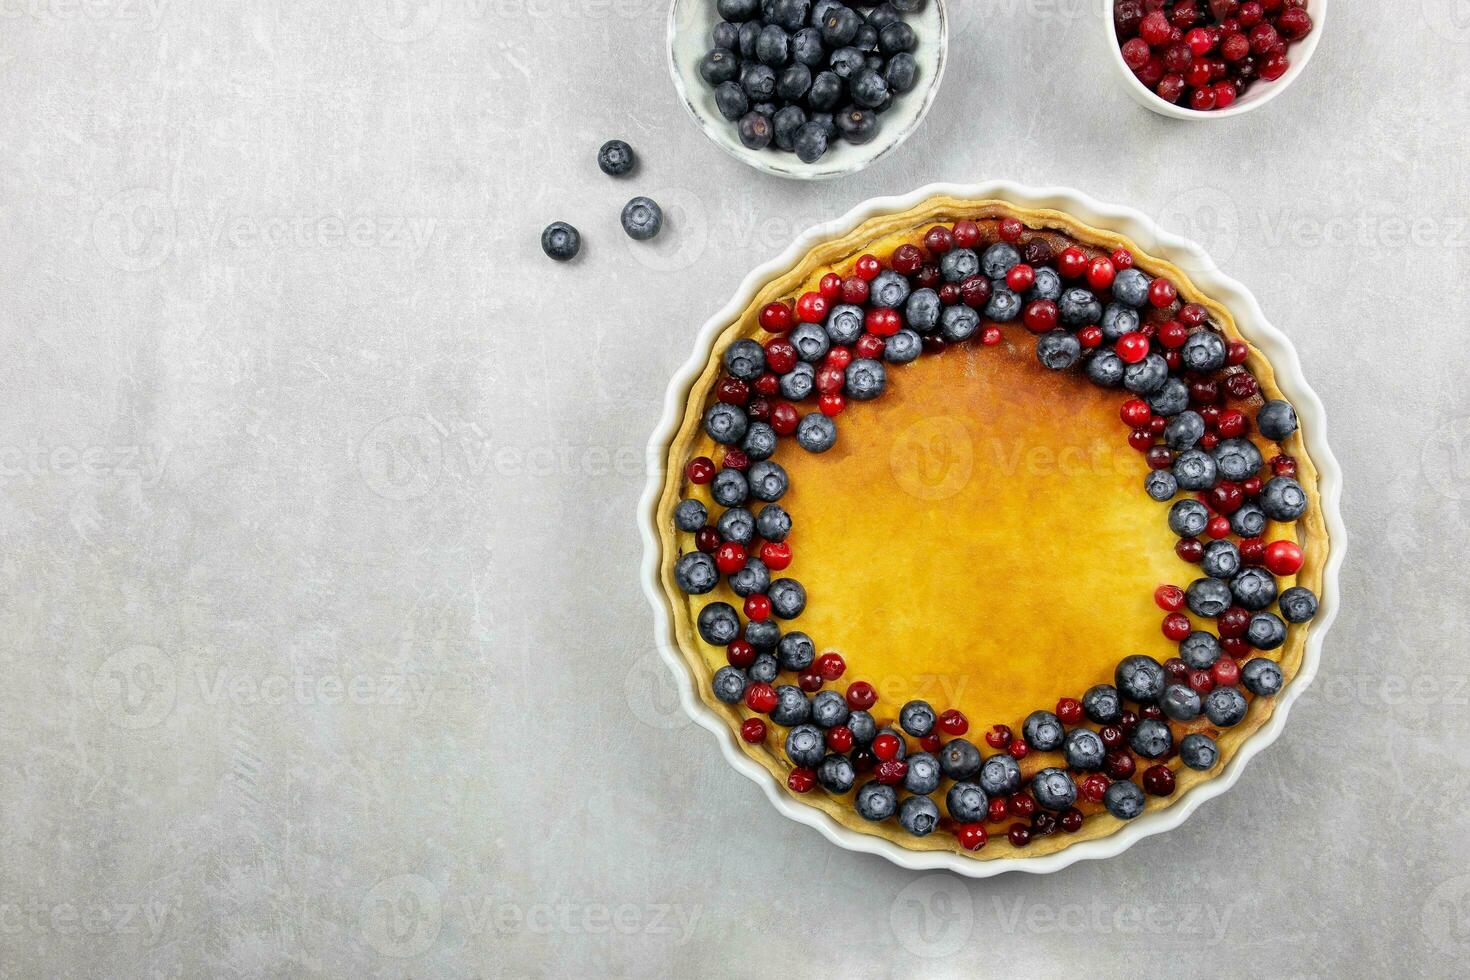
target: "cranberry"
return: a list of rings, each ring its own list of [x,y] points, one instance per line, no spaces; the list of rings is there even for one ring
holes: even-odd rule
[[[1243,27],[1252,27],[1260,23],[1264,16],[1264,9],[1262,4],[1256,0],[1247,0],[1241,4],[1237,14],[1237,17]]]
[[[867,281],[874,280],[881,270],[881,265],[878,259],[870,254],[865,254],[856,260],[854,267],[854,271],[857,276]]]
[[[716,471],[713,461],[709,458],[702,455],[691,460],[686,467],[686,476],[691,483],[698,485],[708,484],[714,477]]]
[[[1036,812],[1036,803],[1033,797],[1023,791],[1010,796],[1007,801],[1007,809],[1013,816],[1030,816]]]
[[[1274,81],[1286,73],[1290,66],[1290,62],[1285,54],[1272,54],[1261,64],[1260,77],[1268,81]]]
[[[924,353],[929,354],[933,354],[942,353],[947,347],[947,342],[941,337],[936,334],[927,334],[922,336],[922,348]]]
[[[1044,239],[1034,238],[1022,245],[1021,250],[1023,261],[1034,268],[1051,264],[1053,257],[1053,249]]]
[[[1211,675],[1217,686],[1229,687],[1237,683],[1240,675],[1240,669],[1235,660],[1229,657],[1221,657],[1211,668]]]
[[[1128,439],[1130,447],[1141,452],[1147,452],[1154,446],[1155,436],[1150,426],[1143,426],[1130,431]]]
[[[1275,540],[1265,547],[1264,565],[1273,575],[1282,576],[1294,575],[1303,566],[1303,551],[1296,542],[1288,540]]]
[[[1098,803],[1102,801],[1110,782],[1105,776],[1095,773],[1085,777],[1079,788],[1079,794],[1084,799],[1093,803]]]
[[[1167,102],[1176,104],[1186,88],[1185,82],[1182,76],[1178,74],[1166,74],[1156,87],[1156,94]]]
[[[1076,725],[1081,723],[1084,717],[1082,705],[1078,700],[1068,697],[1063,697],[1057,703],[1055,713],[1062,722],[1068,725]]]
[[[1064,832],[1071,834],[1081,829],[1084,821],[1084,815],[1073,806],[1064,811],[1059,819],[1059,825]]]
[[[924,257],[920,249],[911,244],[903,244],[894,251],[890,259],[891,264],[894,270],[904,276],[911,276],[923,265]]]
[[[1167,765],[1157,764],[1148,768],[1143,774],[1142,783],[1145,791],[1152,795],[1161,796],[1169,796],[1174,792],[1176,784],[1174,773]]]
[[[1124,749],[1114,749],[1105,755],[1103,766],[1104,772],[1111,778],[1117,780],[1125,780],[1131,778],[1136,768],[1136,764],[1131,754]]]
[[[820,676],[813,672],[809,671],[798,673],[798,685],[803,692],[810,693],[814,693],[821,690],[824,682]]]
[[[942,303],[947,306],[952,306],[960,301],[961,294],[961,290],[959,285],[955,283],[946,283],[939,289],[939,297]]]
[[[823,364],[834,366],[844,370],[851,363],[852,357],[852,352],[847,346],[833,346],[829,352]]]
[[[1078,331],[1076,335],[1083,349],[1094,349],[1101,345],[1104,339],[1103,333],[1100,327],[1096,325],[1087,325]]]
[[[1202,87],[1195,88],[1190,94],[1189,103],[1192,110],[1199,111],[1208,111],[1216,108],[1216,100],[1213,88],[1208,86],[1208,69],[1205,76],[1199,83]]]
[[[1162,623],[1162,631],[1165,637],[1176,642],[1185,639],[1193,629],[1188,616],[1182,613],[1175,612],[1164,616]]]
[[[1130,332],[1120,337],[1116,343],[1115,350],[1118,357],[1126,363],[1131,364],[1141,362],[1148,355],[1150,346],[1149,340],[1137,332]]]
[[[753,646],[745,640],[738,639],[727,645],[727,660],[730,665],[742,669],[749,666],[754,660],[756,655]]]
[[[1226,108],[1235,102],[1237,98],[1236,86],[1230,81],[1218,81],[1213,87],[1213,92],[1216,109]]]
[[[1161,10],[1155,10],[1144,17],[1139,25],[1139,34],[1142,39],[1151,46],[1157,46],[1168,41],[1172,33],[1167,15]]]
[[[1005,798],[997,796],[990,799],[988,806],[987,820],[991,822],[1001,822],[1007,818],[1007,804]]]
[[[992,286],[990,281],[982,275],[976,275],[968,278],[960,284],[960,300],[967,306],[974,308],[980,308],[986,305],[992,293]]]
[[[1156,278],[1150,283],[1148,297],[1150,304],[1156,308],[1165,308],[1171,305],[1176,299],[1177,291],[1170,280],[1163,278]]]
[[[1201,28],[1195,28],[1186,33],[1185,42],[1195,57],[1202,57],[1210,52],[1214,48],[1216,40],[1208,30]]]
[[[1084,274],[1088,264],[1087,256],[1078,247],[1069,247],[1060,254],[1058,261],[1058,271],[1064,278],[1077,278]]]
[[[1217,617],[1216,624],[1219,635],[1223,638],[1239,637],[1244,635],[1249,625],[1251,614],[1243,608],[1238,606],[1233,606],[1228,608]]]
[[[1171,584],[1159,585],[1154,594],[1155,603],[1162,609],[1169,611],[1176,611],[1184,604],[1185,596],[1183,589]]]
[[[1136,72],[1143,68],[1147,65],[1151,54],[1151,50],[1148,44],[1143,39],[1135,37],[1122,44],[1122,54],[1125,62],[1131,70]]]
[[[1259,538],[1243,539],[1239,544],[1242,560],[1247,565],[1259,565],[1263,563],[1265,554],[1265,542]]]
[[[1002,332],[998,326],[992,325],[988,325],[982,330],[981,339],[982,346],[994,346],[1000,343],[1003,338]]]
[[[1161,706],[1154,704],[1141,707],[1139,713],[1141,718],[1153,720],[1160,720],[1163,716]]]
[[[1193,404],[1202,405],[1213,403],[1219,401],[1219,386],[1214,380],[1195,380],[1190,383],[1190,399]]]
[[[1209,520],[1207,524],[1206,533],[1211,539],[1220,540],[1229,536],[1231,532],[1231,527],[1228,519],[1222,515],[1216,515]]]
[[[953,233],[949,228],[942,226],[935,226],[926,233],[923,240],[925,248],[932,254],[937,255],[946,253],[953,249],[955,243]]]
[[[766,735],[766,724],[761,718],[748,718],[742,724],[740,730],[740,736],[746,743],[758,743],[763,741]]]
[[[1131,427],[1143,426],[1152,418],[1152,409],[1144,399],[1133,398],[1124,402],[1120,409],[1120,416],[1123,422]]]
[[[914,275],[915,284],[922,288],[931,288],[940,282],[942,275],[938,265],[933,263],[925,263]]]
[[[1170,467],[1173,461],[1173,454],[1166,446],[1154,446],[1145,455],[1145,461],[1151,470],[1161,470]]]
[[[897,758],[883,761],[878,764],[875,771],[875,778],[879,783],[887,785],[896,785],[904,781],[908,770],[908,765],[906,761]]]
[[[1024,230],[1022,222],[1013,217],[1008,217],[1001,220],[998,231],[1001,239],[1006,242],[1014,244],[1019,240]]]
[[[763,622],[769,619],[771,612],[771,603],[768,597],[762,594],[757,593],[746,597],[743,606],[746,617],[753,622]]]
[[[862,305],[868,300],[870,289],[868,283],[855,275],[851,275],[843,279],[841,293],[841,298],[844,303],[856,305]]]
[[[872,749],[876,757],[881,761],[887,761],[896,758],[902,744],[898,737],[891,733],[885,732],[876,736],[872,741]]]
[[[792,342],[784,338],[778,338],[770,341],[765,345],[765,354],[767,366],[777,374],[785,374],[794,368],[798,358],[796,349]]]
[[[762,328],[772,333],[783,333],[791,329],[794,322],[791,308],[783,302],[772,302],[763,307],[758,316],[759,323]]]
[[[798,300],[796,306],[796,315],[798,320],[809,323],[819,323],[825,320],[828,310],[828,300],[820,292],[810,291],[803,294]]]
[[[1291,456],[1282,454],[1272,458],[1270,462],[1272,473],[1277,476],[1295,477],[1297,470],[1296,460]]]
[[[760,551],[761,560],[772,570],[784,570],[791,563],[791,550],[790,545],[784,542],[767,542],[762,544]]]
[[[1013,735],[1011,730],[1007,725],[996,724],[985,734],[985,741],[991,747],[998,750],[1004,750],[1013,742]]]
[[[723,542],[719,533],[713,526],[707,526],[697,531],[695,537],[695,543],[698,550],[706,554],[713,554]]]
[[[1048,836],[1055,833],[1058,825],[1056,816],[1043,810],[1034,814],[1031,821],[1031,829],[1033,836]]]
[[[1288,40],[1293,41],[1299,40],[1309,34],[1313,26],[1312,19],[1306,10],[1300,7],[1289,7],[1277,18],[1276,27]]]
[[[874,359],[881,357],[886,347],[886,342],[882,337],[872,333],[864,333],[855,344],[855,353],[859,358]]]
[[[716,565],[722,574],[728,575],[740,570],[746,565],[748,557],[744,547],[737,541],[725,541],[717,550],[715,557]]]
[[[754,682],[745,690],[745,702],[751,710],[761,713],[766,713],[773,709],[779,701],[774,689],[771,685],[763,682]]]
[[[797,793],[808,793],[816,784],[816,775],[814,771],[805,767],[799,767],[792,770],[788,777],[787,784],[789,789]]]
[[[844,725],[839,725],[827,730],[825,738],[827,746],[835,752],[845,753],[851,750],[854,742],[854,737],[851,729]]]
[[[1207,492],[1205,502],[1221,515],[1226,515],[1234,513],[1245,503],[1245,494],[1240,485],[1230,481],[1222,481]]]
[[[1207,693],[1214,688],[1213,678],[1209,670],[1191,670],[1188,677],[1188,686],[1199,694]]]
[[[1172,682],[1181,683],[1185,681],[1189,673],[1189,667],[1181,658],[1171,657],[1164,664],[1165,673]]]
[[[1007,836],[1010,843],[1014,846],[1020,848],[1026,847],[1030,843],[1031,837],[1031,833],[1029,829],[1026,825],[1019,823],[1015,823],[1009,828]]]
[[[1203,544],[1195,538],[1182,538],[1176,543],[1175,550],[1178,557],[1186,562],[1197,563],[1201,560],[1203,552]]]
[[[1182,347],[1188,337],[1189,330],[1177,320],[1169,320],[1158,327],[1156,334],[1162,346],[1171,350]]]
[[[1043,299],[1033,301],[1026,306],[1023,312],[1023,322],[1027,329],[1036,334],[1044,333],[1055,328],[1058,318],[1058,309],[1056,303],[1050,300]],[[1014,268],[1030,268],[1025,266],[1018,266]]]
[[[1112,284],[1116,275],[1116,270],[1111,260],[1106,257],[1099,257],[1092,260],[1087,267],[1086,276],[1089,284],[1093,289],[1102,290],[1109,288]]]
[[[1029,752],[1029,744],[1022,738],[1013,738],[1009,746],[1009,752],[1016,760],[1024,759]]]
[[[988,835],[983,825],[976,823],[960,825],[956,831],[956,835],[962,847],[969,851],[977,851],[984,847],[988,841]]]
[[[964,714],[954,709],[949,709],[944,711],[939,715],[937,724],[941,731],[952,736],[962,736],[968,731],[969,727],[968,721]]]
[[[779,435],[788,435],[794,432],[799,421],[799,414],[794,406],[784,401],[771,406],[769,423],[774,431]]]
[[[845,661],[839,653],[829,652],[821,655],[815,662],[815,670],[825,681],[837,681],[845,671]]]
[[[1250,643],[1244,638],[1227,638],[1220,641],[1223,651],[1237,661],[1246,658],[1250,653],[1252,648]]]
[[[1119,748],[1124,744],[1126,737],[1121,728],[1115,725],[1106,725],[1099,729],[1099,735],[1105,746],[1110,749]]]
[[[840,296],[842,285],[842,277],[835,273],[827,273],[819,279],[818,290],[822,296],[830,301],[836,299]]]
[[[846,698],[849,708],[856,710],[866,710],[870,708],[876,703],[877,695],[872,685],[865,681],[856,681],[849,685],[846,694]]]
[[[743,450],[731,448],[726,450],[722,458],[722,467],[743,472],[749,468],[749,457]]]
[[[902,319],[897,310],[879,307],[870,308],[865,317],[865,324],[868,331],[880,337],[887,337],[896,334],[902,327]]]
[[[1228,377],[1225,385],[1228,392],[1233,398],[1240,400],[1248,399],[1256,395],[1259,389],[1258,384],[1254,376],[1246,372],[1239,372]]]
[[[956,222],[953,226],[952,231],[954,243],[960,248],[971,248],[978,244],[981,238],[981,230],[976,222],[967,219],[963,219]]]

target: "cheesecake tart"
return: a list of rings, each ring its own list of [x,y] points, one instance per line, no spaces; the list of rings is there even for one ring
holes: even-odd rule
[[[847,828],[915,850],[948,850],[976,860],[1037,857],[1114,834],[1144,813],[1173,805],[1223,771],[1300,671],[1330,548],[1315,467],[1267,357],[1240,333],[1228,309],[1198,290],[1183,271],[1124,238],[1056,211],[937,195],[902,213],[881,215],[823,243],[768,282],[716,338],[669,446],[657,508],[661,586],[672,612],[674,638],[707,706],[736,733],[739,746],[794,796]]]

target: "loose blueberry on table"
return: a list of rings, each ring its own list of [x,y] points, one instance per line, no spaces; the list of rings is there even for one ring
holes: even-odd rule
[[[1203,112],[1227,108],[1259,81],[1275,81],[1290,68],[1290,46],[1306,37],[1314,27],[1303,0],[1119,0],[1113,7],[1115,30],[1124,61],[1140,82],[1165,101]]]
[[[717,0],[716,8],[722,19],[712,30],[713,47],[702,57],[698,71],[712,88],[719,113],[734,124],[741,143],[754,151],[771,147],[796,154],[803,163],[816,163],[838,139],[855,144],[869,143],[878,133],[880,115],[917,84],[918,65],[913,54],[918,44],[916,33],[901,15],[921,11],[927,0],[850,3],[828,0]]]
[[[867,253],[831,269],[810,291],[773,300],[756,317],[766,340],[740,339],[727,345],[701,423],[717,454],[682,460],[685,494],[670,518],[682,542],[673,580],[689,596],[708,596],[724,579],[745,608],[711,600],[697,613],[700,639],[726,651],[728,662],[712,676],[713,697],[745,711],[740,737],[790,761],[788,788],[840,797],[865,821],[897,824],[911,836],[952,835],[956,849],[975,853],[1000,838],[1019,850],[1053,834],[1076,834],[1093,820],[1131,820],[1176,793],[1182,773],[1214,771],[1222,759],[1221,737],[1289,681],[1272,653],[1317,613],[1317,597],[1304,585],[1277,583],[1303,569],[1305,554],[1294,533],[1265,542],[1265,529],[1300,520],[1310,503],[1298,479],[1297,415],[1286,401],[1265,397],[1251,367],[1252,350],[1189,296],[1192,286],[1143,271],[1160,265],[1125,248],[1102,249],[1028,215],[1035,224],[989,213],[934,227],[881,258]],[[1179,539],[1178,555],[1199,565],[1199,577],[1187,584],[1163,583],[1152,593],[1164,633],[1179,649],[1166,663],[1138,654],[1120,656],[1113,678],[1014,719],[968,719],[957,710],[910,700],[892,717],[873,717],[879,694],[870,682],[850,679],[844,658],[793,627],[813,597],[789,571],[800,561],[800,517],[780,505],[791,483],[777,456],[785,439],[795,452],[826,453],[841,442],[839,417],[903,384],[904,365],[971,341],[971,357],[997,344],[1005,332],[1015,341],[1034,336],[1039,364],[1107,389],[1124,389],[1118,410],[1128,444],[1144,456],[1144,492],[1161,506],[1160,518]],[[1260,438],[1276,445],[1269,461],[1249,437],[1252,419]],[[716,519],[696,493],[725,509]]]

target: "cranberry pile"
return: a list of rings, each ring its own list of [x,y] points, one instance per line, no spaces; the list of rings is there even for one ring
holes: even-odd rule
[[[1125,62],[1140,81],[1167,102],[1202,111],[1228,108],[1258,80],[1272,81],[1281,77],[1290,66],[1288,47],[1307,36],[1314,28],[1304,0],[1118,0],[1114,7],[1115,28]]]
[[[1283,400],[1263,400],[1245,342],[1231,338],[1167,278],[1146,275],[1128,249],[1102,250],[1008,216],[937,225],[883,259],[867,253],[822,277],[811,292],[767,303],[757,317],[765,337],[729,343],[702,422],[718,450],[684,465],[685,494],[672,518],[683,544],[673,570],[675,584],[690,596],[726,595],[742,608],[712,596],[695,617],[699,637],[727,655],[711,682],[715,699],[742,710],[741,739],[785,752],[790,790],[847,796],[858,815],[877,824],[893,819],[912,836],[948,832],[968,851],[986,846],[993,823],[1016,848],[1053,833],[1076,833],[1095,812],[1129,821],[1144,812],[1147,798],[1174,795],[1180,766],[1205,773],[1220,764],[1219,734],[1245,721],[1251,698],[1276,695],[1286,679],[1270,652],[1286,644],[1289,626],[1315,617],[1318,598],[1304,586],[1279,587],[1276,577],[1297,574],[1305,557],[1293,535],[1267,541],[1272,525],[1296,521],[1309,506],[1294,457],[1278,450],[1268,461],[1250,432],[1277,451],[1297,430],[1296,412]],[[1129,444],[1145,459],[1143,491],[1166,508],[1178,555],[1200,571],[1185,587],[1164,583],[1154,592],[1163,634],[1179,648],[1164,664],[1142,654],[1122,657],[1111,681],[1027,714],[1017,730],[999,722],[971,741],[971,722],[961,713],[910,700],[892,717],[874,717],[879,693],[869,681],[844,680],[847,662],[792,626],[808,605],[805,588],[784,573],[797,561],[793,518],[780,504],[790,486],[780,447],[820,454],[836,444],[840,416],[882,396],[905,364],[960,344],[1001,345],[1010,327],[1013,341],[1031,337],[1040,364],[1125,393],[1118,410]]]

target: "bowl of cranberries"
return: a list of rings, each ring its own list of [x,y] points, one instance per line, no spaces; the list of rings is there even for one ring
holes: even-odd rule
[[[1280,94],[1304,69],[1316,47],[1325,20],[1327,0],[1110,0],[1106,26],[1108,45],[1134,99],[1151,110],[1170,117],[1188,119],[1218,118],[1250,112]]]

